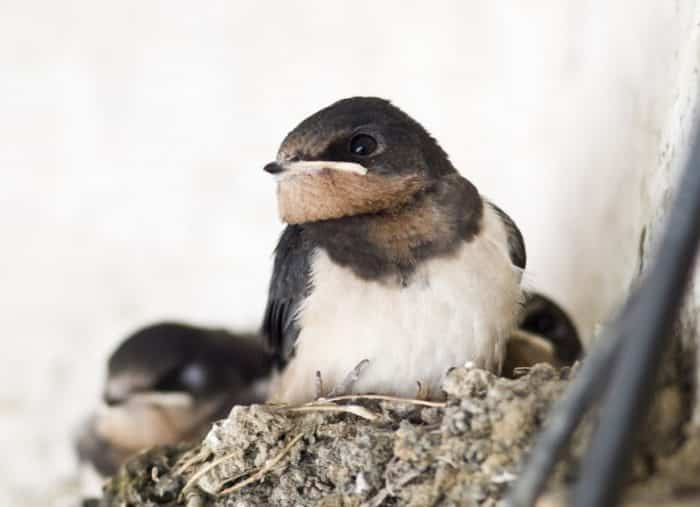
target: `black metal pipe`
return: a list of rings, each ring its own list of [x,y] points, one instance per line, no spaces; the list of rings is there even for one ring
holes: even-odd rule
[[[543,491],[550,476],[563,451],[567,446],[571,437],[593,401],[598,397],[608,382],[608,376],[613,369],[624,334],[617,331],[621,323],[617,322],[599,337],[599,342],[582,364],[575,380],[569,388],[565,397],[556,403],[547,419],[545,429],[539,436],[528,456],[516,482],[513,486],[506,501],[508,507],[531,507]]]
[[[649,408],[656,380],[663,358],[671,340],[670,334],[681,307],[685,291],[692,274],[700,240],[700,138],[696,138],[685,171],[679,183],[675,202],[670,212],[662,240],[657,247],[656,259],[638,292],[639,297],[628,320],[629,326],[625,330],[629,335],[624,344],[602,413],[599,425],[583,463],[579,480],[574,490],[573,498],[575,507],[604,507],[616,505],[621,496],[636,437]]]
[[[697,248],[700,216],[700,136],[694,145],[680,185],[676,202],[669,216],[665,238],[657,258],[644,283],[630,296],[618,318],[598,339],[598,343],[586,359],[565,397],[556,404],[547,422],[547,426],[538,438],[525,463],[518,479],[511,489],[505,504],[511,507],[531,507],[543,491],[556,464],[581,420],[591,405],[610,384],[619,385],[623,373],[617,374],[613,383],[611,378],[618,369],[617,358],[640,354],[638,337],[641,326],[648,330],[665,328],[675,319]],[[598,481],[598,487],[607,489],[606,497],[614,488],[619,494],[622,477],[616,475],[624,466],[624,460],[628,459],[629,449],[611,445],[612,439],[620,438],[620,428],[630,423],[622,421],[620,426],[614,425],[616,432],[614,437],[609,435],[604,443],[599,444],[598,454],[592,454],[587,465],[591,475],[597,470],[597,479],[581,479],[578,491],[581,505],[602,505],[603,497],[591,485],[591,481]],[[615,453],[618,447],[621,452],[612,467],[616,469],[614,475],[597,468],[597,462],[604,451]],[[642,411],[649,401],[635,397],[627,401]],[[638,388],[648,394],[650,389],[647,375]],[[626,419],[635,424],[641,419],[630,413]],[[626,368],[632,368],[631,360],[625,359]],[[658,323],[654,326],[649,325],[652,318]]]

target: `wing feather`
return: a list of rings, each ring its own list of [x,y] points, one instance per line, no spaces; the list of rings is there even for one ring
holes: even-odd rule
[[[268,346],[276,357],[280,365],[284,365],[289,360],[293,353],[295,343],[300,331],[298,320],[299,307],[311,290],[310,263],[314,245],[309,239],[305,237],[301,226],[293,225],[286,227],[281,236],[275,251],[273,270],[269,288],[267,305],[262,323],[262,334]]]
[[[498,214],[502,221],[506,231],[509,254],[512,264],[517,267],[524,270],[526,266],[526,262],[527,258],[524,240],[522,235],[519,229],[513,220],[502,209],[490,202],[486,203]]]

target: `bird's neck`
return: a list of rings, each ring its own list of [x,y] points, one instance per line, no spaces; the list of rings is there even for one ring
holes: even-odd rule
[[[411,200],[395,207],[374,213],[356,215],[304,224],[304,228],[315,243],[326,251],[335,263],[351,268],[361,278],[381,280],[398,278],[403,282],[413,273],[418,263],[432,257],[449,255],[455,252],[462,242],[471,240],[479,231],[483,209],[483,202],[476,188],[464,178],[455,173],[439,179],[427,188],[416,193]]]

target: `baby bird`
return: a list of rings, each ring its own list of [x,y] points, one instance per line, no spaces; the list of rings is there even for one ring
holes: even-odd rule
[[[225,417],[234,404],[247,404],[264,401],[266,394],[265,386],[272,364],[271,357],[252,336],[237,335],[221,329],[208,329],[177,323],[159,323],[142,329],[128,337],[114,352],[109,359],[102,404],[84,426],[76,444],[78,455],[81,461],[91,463],[101,475],[111,475],[125,459],[141,450],[158,445],[171,444],[202,437],[214,420]]]
[[[548,363],[556,367],[572,366],[582,356],[583,350],[577,329],[569,315],[555,302],[542,294],[530,292],[526,295],[526,299],[518,328],[513,331],[507,345],[506,355],[502,372],[505,377],[516,377],[516,368],[526,368],[538,363]]]
[[[435,139],[417,122],[386,100],[369,97],[343,99],[303,120],[283,141],[275,160],[263,168],[276,177],[279,217],[288,224],[277,245],[262,331],[281,368],[272,385],[272,401],[295,403],[311,400],[318,394],[317,371],[326,389],[336,389],[355,366],[368,359],[366,367],[351,387],[353,393],[373,392],[413,397],[418,383],[432,393],[438,393],[442,377],[449,368],[469,361],[494,372],[501,371],[507,339],[517,322],[522,299],[521,280],[527,259],[522,234],[506,213],[483,197],[471,182],[459,174]]]

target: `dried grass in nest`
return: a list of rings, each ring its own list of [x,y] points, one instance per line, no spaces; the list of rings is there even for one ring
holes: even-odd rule
[[[362,394],[358,395],[350,394],[317,399],[313,401],[298,405],[270,404],[264,406],[274,411],[281,411],[289,413],[330,412],[343,413],[348,413],[372,422],[378,420],[381,416],[361,405],[339,403],[344,401],[357,400],[365,400],[386,401],[410,404],[435,408],[443,408],[447,406],[447,402],[440,402],[394,396],[374,394]],[[301,432],[294,436],[279,453],[269,460],[261,467],[252,468],[227,479],[222,485],[242,478],[247,476],[247,478],[229,487],[218,492],[217,496],[221,496],[238,491],[248,485],[261,479],[278,465],[281,461],[302,438],[305,434]],[[223,464],[236,456],[238,452],[234,451],[203,465],[188,479],[181,491],[180,498],[186,497],[199,479],[218,466]],[[208,459],[209,454],[201,451],[188,459],[176,469],[175,475],[182,475],[197,463]]]

